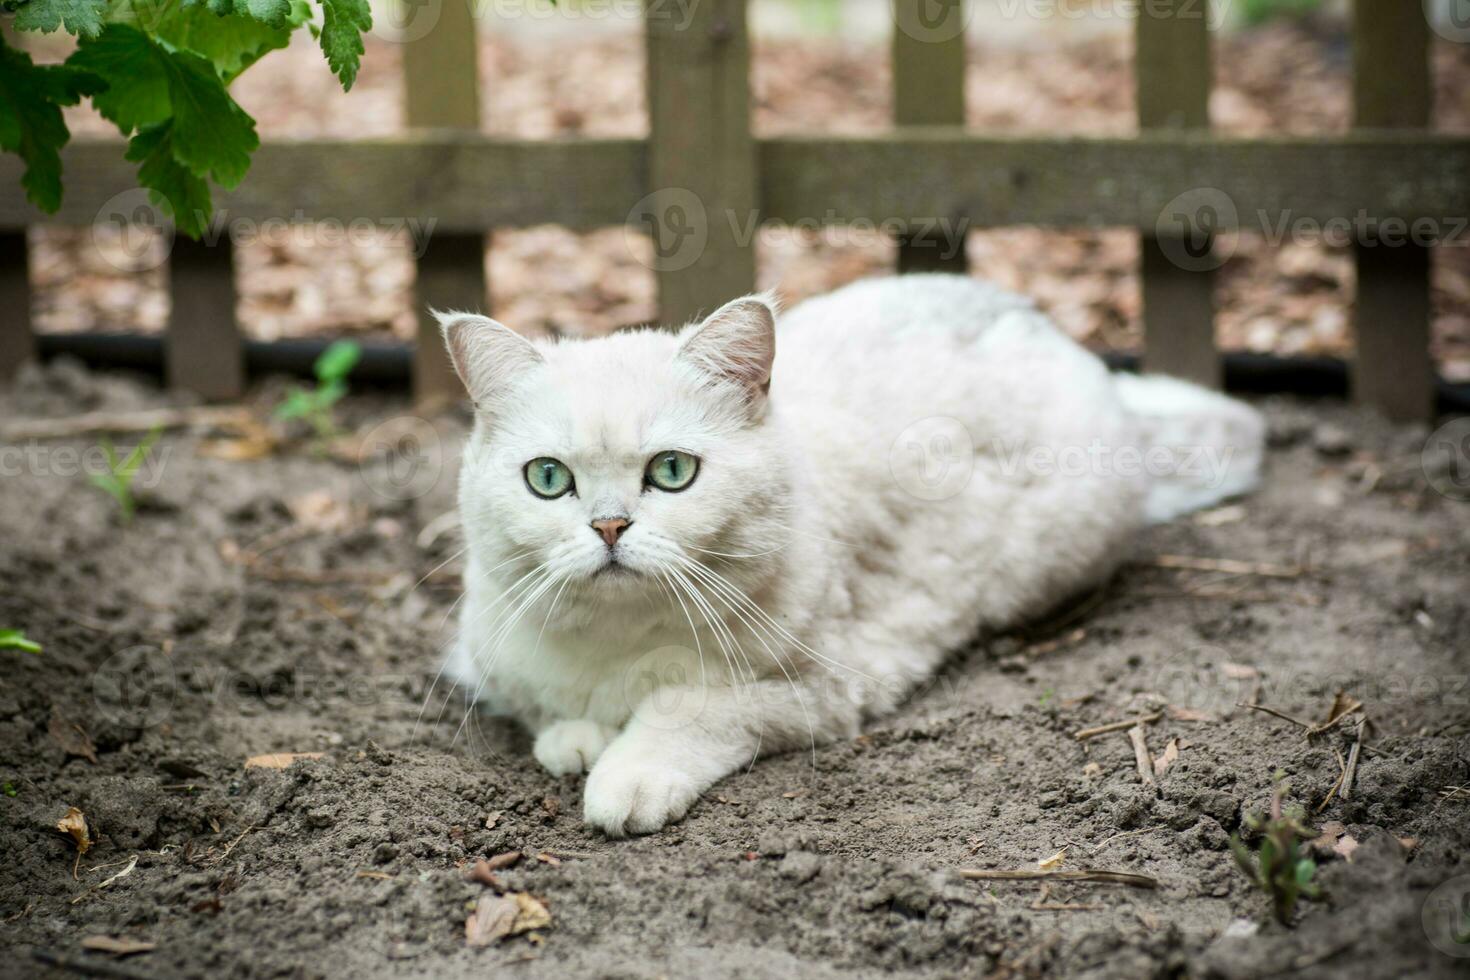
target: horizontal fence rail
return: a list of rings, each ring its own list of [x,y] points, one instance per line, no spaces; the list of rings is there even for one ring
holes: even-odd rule
[[[759,194],[756,216],[762,221],[823,223],[958,220],[977,228],[1023,224],[1053,228],[1128,227],[1151,231],[1186,214],[1166,210],[1180,195],[1195,194],[1215,207],[1216,230],[1270,231],[1284,219],[1433,219],[1449,225],[1470,213],[1470,138],[1384,130],[1325,137],[1229,138],[1182,131],[1157,131],[1134,138],[993,137],[939,127],[868,136],[775,138],[756,141]],[[237,190],[216,195],[223,221],[431,221],[430,233],[555,224],[582,230],[642,222],[644,211],[630,207],[653,190],[645,175],[645,144],[636,140],[517,141],[428,132],[395,140],[277,142],[259,148],[249,177]],[[110,200],[137,187],[133,165],[122,159],[120,142],[79,141],[63,153],[67,187],[61,210],[50,222],[75,226],[106,219]],[[18,194],[0,195],[0,228],[18,229],[37,222],[38,214]],[[0,156],[0,187],[17,186],[22,165],[11,155]],[[724,220],[718,201],[700,202],[715,219]]]

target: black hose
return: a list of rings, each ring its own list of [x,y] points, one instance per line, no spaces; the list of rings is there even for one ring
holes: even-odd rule
[[[1288,394],[1306,397],[1346,398],[1349,392],[1349,369],[1346,361],[1333,357],[1279,356],[1249,352],[1228,352],[1223,355],[1225,389],[1242,394]],[[91,368],[130,370],[162,380],[165,367],[162,336],[107,333],[39,334],[38,347],[43,360],[65,355],[79,359]],[[272,341],[244,340],[245,368],[251,379],[276,374],[310,378],[314,361],[330,341],[318,339],[293,339]],[[401,343],[374,341],[362,343],[362,356],[351,377],[356,384],[392,389],[408,389],[412,375],[412,347]],[[1453,384],[1441,379],[1438,383],[1438,411],[1447,414],[1470,414],[1470,384]],[[1114,370],[1137,371],[1141,360],[1135,353],[1107,352],[1102,357]]]

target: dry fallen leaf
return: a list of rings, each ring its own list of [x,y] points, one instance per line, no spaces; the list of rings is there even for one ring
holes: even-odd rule
[[[481,898],[465,923],[466,944],[473,947],[482,947],[504,938],[548,927],[551,923],[551,914],[542,902],[530,894],[521,892],[503,895],[487,895]]]
[[[131,874],[136,868],[138,861],[138,855],[133,855],[128,863],[122,870],[117,872],[101,882],[96,887],[98,890],[107,888],[113,884],[118,880]]]
[[[342,502],[325,490],[315,490],[287,501],[287,507],[298,523],[316,530],[331,532],[344,530],[352,524],[352,515],[350,509]]]
[[[89,834],[85,818],[81,810],[73,806],[68,808],[67,813],[56,823],[56,829],[71,836],[76,846],[79,855],[85,854],[90,848],[93,842]]]
[[[271,455],[278,447],[277,441],[267,432],[248,434],[242,437],[201,440],[195,451],[202,456],[233,462],[251,461]]]
[[[1169,741],[1163,753],[1152,761],[1155,777],[1162,776],[1167,769],[1178,759],[1180,751],[1180,741],[1176,738]]]
[[[81,947],[86,949],[109,953],[119,957],[148,952],[156,948],[156,944],[149,941],[99,935],[85,937],[80,943]]]
[[[53,705],[48,727],[48,733],[51,739],[58,744],[67,755],[84,758],[94,765],[99,763],[94,743],[86,731],[80,726],[63,717],[58,707]]]
[[[1046,870],[1060,866],[1063,862],[1069,845],[1064,847],[1049,858],[1043,859],[1037,862],[1039,870]]]
[[[1345,832],[1345,827],[1340,821],[1327,821],[1322,824],[1319,836],[1309,842],[1307,846],[1311,849],[1325,854],[1333,848],[1336,842]]]
[[[528,893],[515,893],[514,898],[518,906],[517,916],[511,934],[517,934],[550,926],[552,920],[550,912],[542,902]]]
[[[1247,513],[1245,507],[1238,505],[1230,505],[1201,512],[1195,515],[1193,522],[1202,526],[1213,527],[1239,522],[1246,517]]]
[[[509,935],[515,922],[519,907],[514,897],[499,895],[487,895],[480,898],[465,922],[465,934],[466,944],[472,947],[483,947]]]
[[[306,752],[304,753],[276,753],[253,756],[247,759],[245,763],[245,768],[263,768],[282,769],[286,768],[296,761],[322,758],[325,753],[321,752]]]

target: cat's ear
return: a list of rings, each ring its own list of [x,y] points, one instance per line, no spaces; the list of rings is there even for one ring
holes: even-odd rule
[[[483,407],[519,373],[543,362],[542,356],[528,340],[493,319],[469,313],[431,311],[439,322],[452,363],[477,407]]]
[[[759,407],[768,392],[775,353],[775,302],[769,295],[757,294],[740,298],[727,303],[686,334],[677,356],[705,372],[736,383],[745,392],[748,403]]]

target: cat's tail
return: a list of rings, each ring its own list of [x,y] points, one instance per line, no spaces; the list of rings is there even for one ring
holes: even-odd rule
[[[1249,405],[1199,386],[1169,377],[1117,374],[1117,389],[1125,407],[1141,421],[1143,465],[1151,480],[1145,503],[1145,518],[1155,524],[1253,490],[1259,482],[1265,447],[1265,420]]]

